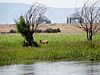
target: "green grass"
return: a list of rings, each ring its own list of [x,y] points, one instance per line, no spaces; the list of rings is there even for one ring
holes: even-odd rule
[[[31,47],[22,47],[22,45],[24,38],[19,34],[13,34],[7,35],[9,34],[3,35],[1,33],[0,38],[0,65],[14,64],[25,63],[31,63],[35,61],[60,61],[64,60],[73,61],[91,61],[89,60],[94,59],[94,61],[100,61],[100,34],[94,36],[93,46],[91,47],[90,43],[86,41],[86,35],[84,34],[67,34],[61,33],[59,34],[35,34],[35,39],[39,44],[39,40],[41,39],[45,39],[49,41],[50,42],[46,45],[41,44],[39,48]]]

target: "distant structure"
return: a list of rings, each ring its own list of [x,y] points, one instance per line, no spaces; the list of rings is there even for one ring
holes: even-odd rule
[[[69,16],[71,17],[67,17],[67,23],[80,23],[80,22],[84,23],[84,19],[81,18],[83,17],[78,17],[80,16],[76,13],[73,14]]]
[[[40,23],[51,24],[51,22],[44,14],[43,16],[39,18],[39,21]]]

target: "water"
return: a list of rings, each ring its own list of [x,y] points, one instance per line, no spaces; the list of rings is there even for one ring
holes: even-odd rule
[[[86,63],[80,62],[36,62],[36,63],[29,65],[12,65],[1,67],[0,68],[0,75],[100,75],[100,63],[96,63],[86,62],[88,63],[84,62]]]

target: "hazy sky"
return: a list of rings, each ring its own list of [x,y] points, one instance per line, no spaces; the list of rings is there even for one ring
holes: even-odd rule
[[[75,7],[79,7],[83,5],[83,2],[84,4],[87,0],[4,0],[0,0],[0,3],[24,3],[31,4],[35,2],[43,3],[44,4],[49,7],[54,7],[67,8]],[[96,1],[98,0],[88,0],[89,1],[93,2],[91,1]]]

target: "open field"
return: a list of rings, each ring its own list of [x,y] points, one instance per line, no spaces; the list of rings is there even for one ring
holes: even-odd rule
[[[67,34],[76,33],[86,33],[81,29],[74,26],[76,25],[64,23],[55,23],[53,24],[40,24],[37,29],[39,29],[43,31],[49,28],[57,29],[58,27],[61,31],[61,33],[69,33]],[[12,29],[16,31],[17,31],[15,24],[7,24],[9,25],[5,24],[4,25],[0,25],[0,33],[9,32],[11,31],[9,30],[13,30]],[[98,25],[96,26],[100,29],[100,25]],[[97,32],[100,34],[100,30]]]
[[[56,24],[57,23],[53,24],[40,24],[38,28],[39,29],[44,30],[48,28],[60,28],[62,34],[63,33],[82,33],[84,32],[80,29],[71,24],[62,23]],[[0,32],[8,32],[12,29],[16,30],[16,26],[14,24],[12,25],[0,25]]]
[[[45,39],[49,41],[50,42],[46,45],[40,44],[40,47],[39,48],[31,47],[25,48],[27,47],[22,47],[23,37],[19,34],[0,34],[0,65],[14,64],[25,63],[33,63],[33,61],[54,61],[58,60],[60,61],[65,60],[70,61],[70,60],[74,61],[78,60],[79,61],[88,61],[92,60],[96,61],[100,61],[100,34],[96,35],[95,35],[92,47],[91,47],[90,43],[86,41],[86,37],[84,33],[80,34],[81,33],[75,34],[58,33],[49,34],[47,33],[38,33],[40,34],[35,34],[35,38],[36,42],[40,43],[39,42],[40,39],[44,40]]]

